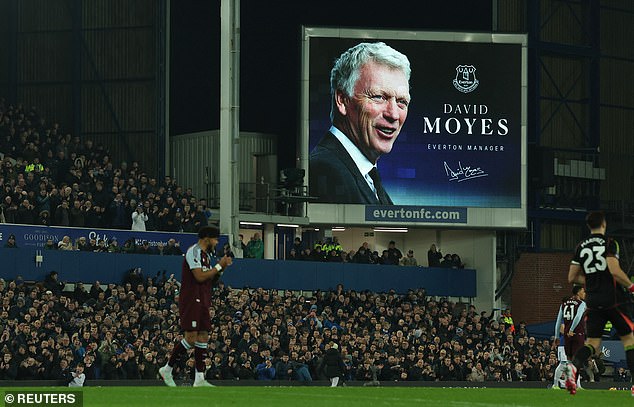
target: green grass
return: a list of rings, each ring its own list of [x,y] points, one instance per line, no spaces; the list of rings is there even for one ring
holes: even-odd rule
[[[233,387],[199,388],[183,387],[172,388],[162,387],[87,387],[83,389],[84,406],[132,406],[165,407],[186,406],[190,407],[205,406],[249,406],[258,407],[271,406],[280,407],[337,406],[388,407],[407,406],[479,407],[490,406],[574,406],[613,407],[634,404],[629,391],[585,390],[579,391],[577,395],[571,397],[565,390],[557,391],[544,389],[444,388],[435,388],[381,387],[375,388],[353,387],[338,388],[320,387],[251,387],[237,386]],[[64,391],[69,389],[47,387],[49,388],[4,388],[3,391]]]

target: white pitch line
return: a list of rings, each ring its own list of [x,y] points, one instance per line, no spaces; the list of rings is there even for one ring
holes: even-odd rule
[[[420,398],[402,397],[404,398],[387,397],[381,396],[379,401],[376,397],[362,396],[355,395],[354,399],[363,399],[372,401],[375,403],[378,401],[391,405],[395,402],[400,402],[404,404],[411,402],[417,402],[424,403],[428,406],[432,405],[445,406],[479,406],[486,407],[503,405],[501,404],[495,404],[479,402],[467,401],[437,400],[432,400]],[[348,399],[349,395],[341,395],[322,393],[318,395],[311,393],[307,393],[285,392],[284,395],[309,397],[328,398],[339,399],[344,398]],[[522,407],[531,407],[531,405],[513,404],[504,404],[505,406]],[[385,402],[390,401],[390,404]]]

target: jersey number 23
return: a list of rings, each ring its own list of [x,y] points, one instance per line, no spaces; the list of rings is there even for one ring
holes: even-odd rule
[[[580,251],[580,256],[583,260],[583,267],[586,274],[591,274],[599,271],[603,271],[607,269],[607,263],[606,259],[604,255],[606,250],[605,246],[593,246],[590,248],[585,248]]]

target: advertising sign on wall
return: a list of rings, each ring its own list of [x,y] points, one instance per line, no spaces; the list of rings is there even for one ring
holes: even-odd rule
[[[160,242],[166,245],[169,239],[175,239],[179,244],[183,252],[190,246],[197,242],[197,235],[190,233],[152,232],[146,232],[126,230],[78,228],[54,227],[28,225],[0,224],[0,246],[4,246],[11,235],[15,236],[15,242],[19,248],[42,248],[50,238],[55,245],[62,240],[64,236],[69,236],[73,243],[82,236],[88,239],[104,240],[108,244],[112,239],[116,239],[120,247],[129,239],[133,239],[136,245],[140,246],[143,241],[147,241],[152,248]]]

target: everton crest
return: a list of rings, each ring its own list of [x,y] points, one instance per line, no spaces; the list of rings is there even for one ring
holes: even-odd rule
[[[453,82],[454,87],[461,92],[465,93],[469,93],[476,89],[480,82],[476,78],[475,74],[476,68],[472,65],[460,65],[456,67],[456,76]]]

